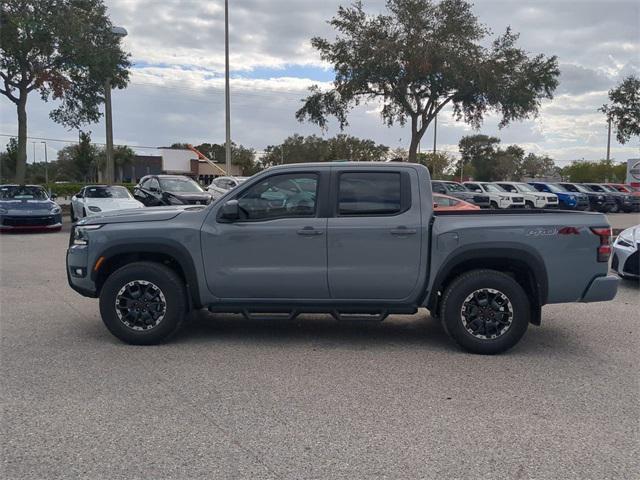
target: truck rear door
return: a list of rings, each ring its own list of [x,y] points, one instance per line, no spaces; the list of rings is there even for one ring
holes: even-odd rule
[[[328,275],[331,298],[346,300],[399,300],[410,296],[417,283],[421,266],[421,210],[417,172],[406,168],[374,167],[370,169],[344,167],[332,171],[331,196],[334,203],[332,216],[328,220]]]

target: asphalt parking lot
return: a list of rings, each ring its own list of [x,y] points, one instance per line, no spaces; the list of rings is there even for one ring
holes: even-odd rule
[[[97,301],[80,297],[67,286],[63,263],[69,233],[5,235],[0,238],[2,478],[179,479],[202,478],[528,478],[631,479],[640,476],[640,390],[638,373],[640,288],[624,281],[615,302],[544,307],[543,327],[531,327],[518,347],[501,356],[484,357],[461,353],[425,311],[412,316],[396,316],[380,324],[340,324],[325,316],[310,316],[297,321],[248,321],[236,316],[197,313],[170,344],[152,347],[131,347],[118,342],[100,323]]]

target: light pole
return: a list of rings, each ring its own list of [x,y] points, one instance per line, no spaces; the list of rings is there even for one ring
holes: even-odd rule
[[[434,118],[434,128],[433,147],[433,154],[436,154],[437,134],[437,112]]]
[[[225,0],[225,128],[226,132],[225,153],[226,171],[227,175],[231,175],[231,143],[230,120],[230,98],[229,75],[229,33],[228,10],[228,0]]]
[[[609,161],[610,159],[610,153],[611,133],[611,128],[612,124],[611,119],[610,117],[608,120],[608,128],[607,147],[606,160]]]
[[[45,167],[45,183],[47,186],[48,189],[49,180],[48,182],[48,165],[47,146],[46,141],[41,141],[41,142],[44,146]]]
[[[111,94],[111,79],[109,76],[105,82],[105,114],[106,136],[106,149],[105,154],[106,158],[105,177],[105,183],[111,185],[114,181],[113,141],[112,115]],[[113,26],[111,30],[112,34],[120,39],[127,35],[127,31],[122,27],[117,27]]]

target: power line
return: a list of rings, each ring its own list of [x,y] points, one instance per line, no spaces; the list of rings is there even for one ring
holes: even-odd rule
[[[81,143],[77,140],[60,139],[41,137],[34,137],[28,136],[26,140],[39,140],[55,142],[75,144]],[[133,148],[148,149],[158,149],[162,147],[145,146],[125,144],[114,144],[114,146],[120,146]],[[0,136],[5,137],[13,138],[17,138],[17,135],[6,134],[0,133]],[[96,142],[90,141],[94,145],[98,145],[105,146],[107,143]]]

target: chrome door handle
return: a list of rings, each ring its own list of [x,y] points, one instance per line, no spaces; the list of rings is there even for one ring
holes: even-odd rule
[[[321,235],[324,233],[320,230],[316,230],[314,227],[307,226],[302,229],[298,230],[297,233],[298,235],[307,236],[314,236]]]
[[[389,232],[393,235],[400,236],[409,235],[413,235],[417,233],[417,230],[408,228],[405,226],[400,226],[398,227],[393,229]]]

